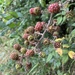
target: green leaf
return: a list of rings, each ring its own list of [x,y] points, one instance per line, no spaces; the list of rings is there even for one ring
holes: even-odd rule
[[[61,24],[63,24],[66,20],[66,16],[65,16],[61,19],[63,19]]]
[[[39,2],[43,8],[44,7],[46,6],[46,1],[44,0],[39,0]]]
[[[59,16],[57,19],[57,25],[61,24],[62,20],[63,20],[62,16]]]
[[[4,28],[5,26],[6,28],[6,24],[4,22],[0,21],[0,29]]]
[[[73,23],[72,26],[75,26],[75,23]]]
[[[68,60],[69,59],[68,55],[64,54],[62,57],[62,63],[65,64]]]
[[[53,55],[53,54],[50,53],[47,58],[46,62],[48,62],[52,59]]]
[[[9,20],[6,22],[6,25],[8,25],[12,23],[13,21],[14,23],[15,18],[13,18]]]
[[[9,13],[9,14],[16,18],[18,18],[18,16],[17,12],[12,11],[10,12]]]
[[[71,31],[70,35],[75,36],[75,29]]]

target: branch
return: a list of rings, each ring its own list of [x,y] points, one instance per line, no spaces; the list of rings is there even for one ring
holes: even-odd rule
[[[36,48],[37,48],[40,42],[44,37],[45,33],[46,33],[47,29],[45,29],[41,37],[35,47]],[[52,19],[52,15],[53,15],[51,12],[50,18],[48,22],[47,27],[48,29],[48,27],[51,23]]]

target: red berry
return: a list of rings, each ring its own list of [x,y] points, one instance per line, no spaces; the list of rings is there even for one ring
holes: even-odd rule
[[[18,54],[14,52],[10,54],[10,58],[13,60],[18,60],[19,58]]]
[[[29,11],[30,14],[34,15],[34,8],[31,8]]]
[[[41,31],[43,28],[44,22],[37,22],[34,29],[37,31]]]
[[[55,48],[60,48],[61,44],[60,42],[55,42],[54,45]]]
[[[50,4],[48,8],[48,11],[51,13],[55,13],[59,12],[60,8],[59,4],[57,3],[52,3],[54,4]]]
[[[32,50],[27,50],[25,55],[29,57],[34,55],[34,51]]]
[[[29,34],[25,33],[22,38],[24,39],[28,39]]]
[[[16,50],[20,50],[21,48],[22,47],[18,44],[14,44],[14,46],[13,46]]]

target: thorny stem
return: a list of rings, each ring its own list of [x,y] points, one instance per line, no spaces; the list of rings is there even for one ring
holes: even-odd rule
[[[47,30],[47,29],[45,29],[41,37],[35,47],[35,50],[37,48],[40,42],[43,38]],[[51,12],[50,18],[48,22],[47,27],[48,28],[48,27],[51,23],[52,19],[52,15],[53,15]]]

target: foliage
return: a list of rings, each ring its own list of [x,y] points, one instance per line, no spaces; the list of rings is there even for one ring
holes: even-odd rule
[[[20,59],[16,61],[15,60],[11,60],[9,59],[6,64],[1,64],[0,67],[0,71],[4,72],[5,73],[6,71],[6,75],[12,75],[12,73],[15,75],[18,74],[25,75],[23,74],[30,75],[73,75],[74,73],[75,72],[70,70],[73,68],[73,64],[75,68],[75,66],[74,61],[75,63],[75,46],[74,48],[75,42],[75,7],[75,1],[71,0],[72,1],[64,0],[60,0],[59,3],[60,7],[60,11],[58,13],[54,13],[52,14],[48,12],[48,6],[52,3],[57,2],[59,1],[53,0],[32,0],[34,1],[26,0],[1,0],[0,3],[0,20],[1,18],[0,25],[0,36],[5,36],[11,39],[6,42],[4,40],[4,43],[0,38],[2,44],[3,43],[8,47],[11,46],[12,48],[15,43],[21,44],[20,45],[21,47],[25,47],[28,50],[34,50],[34,54],[33,56],[29,54],[28,58],[27,56],[26,58],[26,53],[23,54],[19,51],[21,50],[12,50],[19,54]],[[35,41],[31,41],[32,37],[25,39],[22,37],[25,33],[25,29],[26,31],[28,27],[33,26],[35,30],[34,29],[34,33],[31,32],[29,33],[28,34],[33,36],[34,40]],[[29,11],[31,8],[35,8],[36,7],[40,7],[41,9],[41,14],[37,15],[33,15],[29,13]],[[38,31],[40,32],[36,31],[35,26],[37,22],[41,22],[45,22],[43,29],[44,30]],[[20,69],[16,69],[15,64],[16,66],[17,62],[21,63],[22,67]],[[49,26],[51,28],[50,26],[59,28],[61,29],[56,29],[56,28],[49,30]],[[31,63],[32,67],[29,68],[26,64],[27,63],[28,65],[29,61]],[[45,42],[46,40],[43,42],[44,37],[45,38],[47,38],[49,42],[49,45],[48,42]],[[25,41],[28,41],[29,43],[29,45],[24,44]],[[37,34],[42,36],[38,37],[34,34],[37,33]],[[11,72],[9,72],[7,71],[11,69],[13,71]],[[34,43],[36,43],[35,45],[31,45]],[[59,32],[55,34],[54,32]],[[49,18],[50,16],[50,20]],[[39,23],[41,24],[43,23]],[[36,39],[37,37],[37,41]],[[41,41],[40,39],[41,37]],[[41,26],[42,28],[42,25]],[[56,31],[53,31],[54,30]]]

